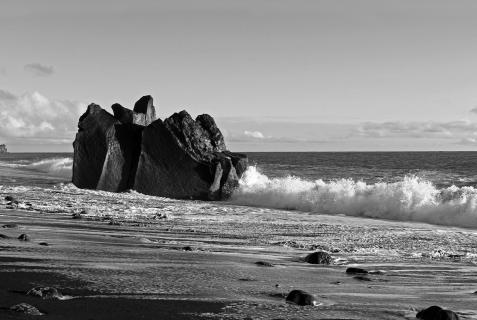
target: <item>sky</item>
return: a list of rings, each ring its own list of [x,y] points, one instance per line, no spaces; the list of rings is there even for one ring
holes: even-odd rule
[[[6,143],[12,152],[29,151],[70,152],[77,128],[77,121],[89,103],[94,102],[108,110],[116,102],[130,108],[142,95],[152,94],[159,117],[164,118],[184,108],[193,116],[204,113],[212,114],[225,136],[227,145],[232,151],[334,151],[477,150],[477,3],[473,0],[252,0],[133,0],[95,1],[49,0],[2,0],[0,4],[0,143]]]

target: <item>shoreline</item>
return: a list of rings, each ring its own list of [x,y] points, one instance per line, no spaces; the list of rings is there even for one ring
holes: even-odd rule
[[[477,319],[476,301],[477,279],[477,266],[474,260],[452,255],[458,243],[460,252],[477,250],[477,232],[456,227],[443,232],[441,227],[417,223],[404,223],[338,216],[316,215],[307,217],[300,213],[276,211],[272,217],[270,211],[258,209],[253,216],[238,213],[210,214],[187,212],[162,220],[115,219],[112,225],[111,218],[87,216],[75,221],[69,214],[56,214],[16,210],[0,210],[0,225],[17,224],[18,228],[0,228],[0,232],[11,239],[0,239],[0,279],[2,293],[9,303],[29,301],[40,306],[48,302],[9,291],[25,291],[28,287],[53,285],[66,294],[82,296],[71,300],[54,301],[44,319],[61,319],[62,306],[74,303],[83,318],[108,319],[108,313],[126,305],[138,312],[138,318],[153,319],[157,313],[148,311],[157,308],[170,313],[164,318],[233,319],[301,318],[306,319],[414,319],[417,310],[433,305],[439,305],[457,312],[462,319]],[[301,307],[285,303],[284,296],[293,289],[302,289],[314,294],[320,304],[316,307]],[[324,266],[308,264],[301,261],[305,255],[318,249],[330,252],[334,260],[333,264]],[[360,281],[344,273],[347,266],[357,266],[383,273],[369,275],[370,281]],[[3,282],[11,271],[37,275],[46,271],[55,275],[33,283],[30,276],[11,282]],[[441,251],[442,256],[415,256],[404,254],[412,242],[422,250]],[[15,238],[26,232],[32,239],[25,243]],[[82,313],[83,304],[102,306]],[[274,267],[256,266],[257,261],[270,262]],[[145,307],[133,307],[138,296]],[[40,246],[38,242],[47,242],[50,246]],[[193,313],[184,318],[183,311]],[[55,276],[66,281],[55,281]],[[1,308],[10,307],[3,302]]]

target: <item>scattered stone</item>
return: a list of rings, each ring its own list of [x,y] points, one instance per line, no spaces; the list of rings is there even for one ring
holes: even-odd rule
[[[21,303],[10,307],[10,310],[28,315],[32,315],[37,316],[43,315],[43,313],[42,313],[35,307],[26,303]]]
[[[372,281],[369,277],[362,275],[359,275],[352,277],[357,280],[364,281]]]
[[[48,246],[50,245],[46,242],[40,242],[39,245],[44,246]]]
[[[10,202],[17,202],[18,204],[18,201],[15,197],[8,195],[4,197],[5,201]]]
[[[459,318],[457,314],[450,310],[445,310],[438,306],[432,306],[428,308],[421,311],[417,313],[416,318],[423,320],[459,320]]]
[[[350,267],[346,269],[346,273],[349,274],[368,274],[368,271],[364,269],[360,268],[352,267]]]
[[[16,228],[19,226],[16,224],[6,224],[1,227],[3,228]]]
[[[82,219],[82,213],[85,211],[83,211],[80,213],[76,212],[72,214],[72,219]]]
[[[181,249],[184,251],[194,251],[194,248],[190,246],[185,246]]]
[[[0,234],[0,239],[9,239],[12,237],[2,234]]]
[[[318,251],[307,255],[304,260],[304,261],[311,264],[325,264],[327,265],[331,263],[332,261],[332,257],[327,253],[323,251]]]
[[[280,284],[275,284],[275,287],[278,288],[280,287]]]
[[[259,261],[255,262],[256,265],[266,267],[274,267],[274,265],[272,263],[264,261]]]
[[[30,241],[30,237],[26,234],[21,234],[18,238],[18,240],[23,241]]]
[[[39,298],[46,299],[61,299],[63,296],[56,288],[52,287],[36,287],[31,289],[26,293],[26,294],[30,296],[41,297]]]
[[[288,302],[294,303],[301,306],[312,305],[310,306],[315,306],[317,305],[317,301],[315,297],[313,295],[302,290],[292,290],[288,295],[285,300]]]

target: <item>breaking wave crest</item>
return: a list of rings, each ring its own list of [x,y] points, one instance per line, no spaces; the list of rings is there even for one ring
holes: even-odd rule
[[[47,173],[55,176],[67,178],[71,178],[72,173],[72,169],[73,159],[67,157],[65,158],[51,158],[38,161],[27,164],[21,166],[25,168]]]
[[[405,221],[417,221],[443,225],[469,227],[477,227],[477,189],[469,186],[461,187],[452,186],[447,188],[438,189],[430,182],[415,176],[407,176],[398,182],[390,183],[383,182],[371,184],[350,179],[343,179],[326,182],[322,180],[310,181],[293,176],[281,178],[270,178],[258,171],[256,167],[250,166],[242,178],[239,189],[233,194],[231,201],[236,204],[279,209],[296,210],[315,213],[338,214],[352,216],[376,218]]]

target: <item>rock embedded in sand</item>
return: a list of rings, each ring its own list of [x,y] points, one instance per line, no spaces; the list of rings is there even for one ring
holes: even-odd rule
[[[332,261],[332,257],[326,252],[322,251],[318,251],[310,254],[305,257],[304,261],[311,264],[325,264],[327,265],[331,263]]]
[[[43,299],[61,299],[63,296],[56,288],[52,287],[36,287],[31,289],[26,293],[26,294],[30,296],[34,296],[39,297]]]
[[[23,241],[30,241],[30,236],[29,236],[26,234],[21,234],[18,238],[18,240]]]
[[[226,148],[223,136],[212,117],[208,115],[200,115],[194,120],[185,110],[175,114],[164,120],[156,119],[152,96],[144,96],[135,104],[133,112],[117,104],[113,105],[114,117],[96,104],[89,104],[87,111],[79,118],[78,131],[74,144],[73,183],[80,188],[94,189],[117,192],[133,189],[145,194],[185,199],[220,200],[228,198],[238,185],[238,181],[248,166],[248,161],[245,155],[230,152]]]
[[[14,196],[8,195],[4,197],[5,201],[10,202],[14,202],[18,203],[18,201]]]
[[[48,246],[50,245],[46,242],[40,242],[39,245],[44,246]]]
[[[82,214],[77,212],[76,212],[72,214],[72,219],[82,219]]]
[[[352,278],[358,280],[363,281],[372,281],[372,279],[365,275],[358,275],[356,276],[355,276]]]
[[[12,311],[22,313],[28,315],[39,316],[44,314],[42,313],[35,307],[26,303],[21,303],[10,307],[9,309]]]
[[[256,265],[266,267],[273,267],[275,266],[271,263],[266,261],[259,261],[255,262]]]
[[[311,305],[312,306],[316,306],[317,304],[317,299],[311,294],[302,290],[293,290],[287,295],[286,300],[288,302],[294,303],[301,306]]]
[[[10,239],[11,237],[7,235],[1,234],[0,235],[0,239]]]
[[[428,308],[421,311],[417,313],[416,318],[423,320],[457,320],[459,319],[458,315],[454,312],[450,310],[445,310],[438,306],[432,306]]]
[[[19,226],[16,224],[6,224],[1,227],[3,228],[16,228]]]
[[[346,273],[349,274],[368,274],[368,271],[364,269],[355,267],[350,267],[346,269]]]

